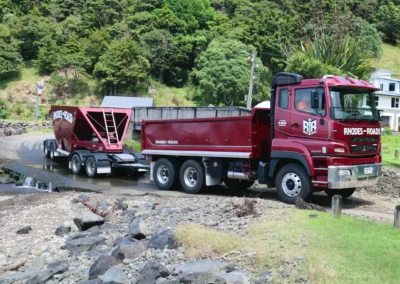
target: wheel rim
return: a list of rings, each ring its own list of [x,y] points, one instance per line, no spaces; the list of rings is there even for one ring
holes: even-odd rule
[[[184,176],[184,180],[185,184],[189,187],[195,187],[198,181],[198,175],[196,169],[192,167],[189,167],[185,169]]]
[[[77,172],[79,170],[80,162],[79,164],[79,160],[76,156],[72,158],[72,168],[74,172]]]
[[[284,177],[282,181],[282,187],[284,192],[287,196],[294,197],[298,195],[300,193],[301,189],[301,180],[299,176],[297,174],[293,173],[287,173]]]
[[[158,166],[157,173],[157,177],[158,181],[162,184],[166,184],[169,180],[169,171],[167,166],[163,165],[159,167]]]
[[[86,168],[88,176],[89,175],[93,175],[95,172],[95,164],[93,159],[89,158],[86,163]]]

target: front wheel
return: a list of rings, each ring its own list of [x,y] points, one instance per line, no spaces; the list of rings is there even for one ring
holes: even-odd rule
[[[348,189],[344,189],[336,190],[338,189],[325,190],[325,193],[331,198],[335,195],[340,195],[344,199],[348,198],[355,192],[356,188],[346,188]]]
[[[172,189],[175,185],[177,180],[177,173],[176,166],[169,160],[165,158],[160,158],[155,164],[153,174],[153,178],[155,183],[160,190],[168,190]]]
[[[191,194],[195,194],[201,191],[205,184],[205,177],[204,170],[201,164],[194,160],[188,160],[181,166],[179,178],[181,186],[184,192]]]
[[[297,198],[300,197],[304,200],[306,200],[311,196],[312,192],[311,188],[310,179],[303,167],[296,164],[287,164],[280,169],[276,177],[276,187],[277,195],[279,199],[286,203],[293,204],[295,203]]]
[[[87,176],[91,178],[94,178],[97,174],[97,163],[96,159],[92,156],[89,156],[86,160],[85,167]]]

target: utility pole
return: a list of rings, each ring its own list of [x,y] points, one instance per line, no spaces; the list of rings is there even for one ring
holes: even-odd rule
[[[256,62],[257,51],[255,50],[254,49],[251,59],[251,64],[252,62],[251,69],[251,74],[250,78],[249,89],[247,97],[247,108],[250,109],[251,109],[252,97],[253,86],[254,76],[255,69],[257,65]]]
[[[41,82],[37,82],[36,91],[36,120],[38,120],[40,116],[39,109],[39,95],[43,94],[42,93],[43,87],[43,83]]]

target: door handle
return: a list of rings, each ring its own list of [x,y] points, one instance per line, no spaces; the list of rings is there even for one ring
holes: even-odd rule
[[[299,127],[301,126],[297,123],[293,123],[292,126],[293,127]]]

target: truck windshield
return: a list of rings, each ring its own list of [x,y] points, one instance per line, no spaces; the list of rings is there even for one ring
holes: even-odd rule
[[[365,90],[354,89],[338,88],[330,88],[331,110],[331,118],[340,120],[349,121],[365,120],[372,121],[379,121],[379,113],[376,107],[373,92],[369,92]]]

